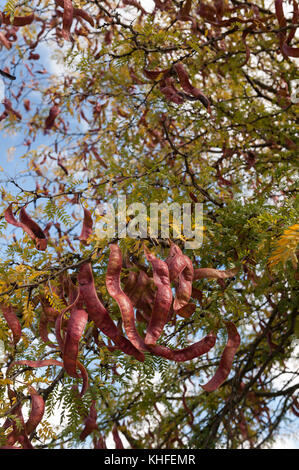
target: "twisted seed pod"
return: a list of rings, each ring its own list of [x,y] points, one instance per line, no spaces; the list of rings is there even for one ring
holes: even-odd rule
[[[11,23],[10,16],[11,15],[6,14],[2,14],[2,21],[7,25],[11,25],[19,27],[31,24],[34,20],[35,19],[35,15],[33,12],[32,14],[25,16],[14,16],[13,20]]]
[[[170,283],[168,266],[165,262],[156,258],[154,254],[150,253],[145,247],[145,254],[148,261],[152,264],[153,270],[153,278],[157,289],[152,312],[149,324],[147,328],[145,340],[145,345],[154,345],[160,336],[167,321],[169,309],[170,309],[172,301],[172,293]]]
[[[184,90],[185,91],[193,96],[202,102],[202,104],[206,107],[209,112],[211,112],[209,99],[197,88],[192,85],[189,79],[188,73],[187,73],[182,64],[183,63],[177,62],[173,67],[177,74],[181,85]]]
[[[74,8],[73,7],[72,0],[64,0],[64,4],[63,9],[64,7],[63,18],[63,24],[62,35],[66,40],[70,40],[70,30],[72,25],[73,19]]]
[[[43,399],[32,386],[28,386],[31,397],[31,411],[28,419],[25,425],[25,430],[28,436],[29,435],[36,429],[36,428],[41,421],[43,417],[45,409],[45,404]]]
[[[90,237],[92,233],[93,223],[91,214],[88,210],[84,208],[84,219],[81,234],[79,238],[80,241],[85,245],[87,245],[87,241],[89,237]]]
[[[210,392],[214,391],[219,388],[222,383],[224,383],[230,372],[233,362],[234,356],[240,345],[240,337],[234,323],[230,322],[224,322],[228,333],[228,340],[221,357],[219,366],[211,380],[206,384],[201,387],[206,391]]]
[[[194,271],[192,263],[189,257],[185,256],[182,252],[178,246],[172,243],[170,249],[169,255],[166,261],[169,267],[170,277],[172,281],[176,284],[176,294],[173,306],[174,310],[177,311],[181,309],[187,305],[191,297],[192,289],[192,284],[194,275]]]
[[[76,378],[78,377],[77,370],[77,360],[79,349],[79,342],[81,338],[85,328],[88,319],[88,315],[85,310],[77,309],[75,306],[71,311],[70,317],[68,321],[66,335],[64,344],[63,355],[64,368],[69,375]]]
[[[216,340],[216,335],[213,333],[211,333],[205,337],[201,340],[188,347],[178,350],[172,350],[166,347],[161,345],[147,346],[149,351],[154,354],[176,362],[183,362],[188,361],[201,356],[209,351],[215,344]]]
[[[46,118],[44,130],[46,131],[51,129],[54,125],[55,119],[57,118],[61,111],[58,105],[53,105],[50,109],[48,117]]]
[[[142,361],[144,360],[144,355],[133,346],[130,341],[119,333],[118,329],[111,318],[108,312],[99,299],[95,288],[91,265],[90,263],[85,263],[81,265],[78,274],[78,280],[80,293],[83,297],[86,309],[89,316],[90,320],[94,321],[95,325],[107,336],[114,342],[118,349],[130,355],[134,356],[137,360]]]
[[[203,278],[214,279],[224,279],[233,277],[238,273],[239,269],[240,268],[235,268],[226,270],[222,270],[211,268],[199,268],[194,270],[194,280],[203,279]]]
[[[92,433],[92,431],[98,429],[97,422],[96,424],[97,417],[97,413],[95,405],[97,403],[93,400],[87,417],[84,421],[85,426],[83,430],[80,434],[80,440],[83,441],[86,437]]]
[[[38,224],[36,223],[29,217],[24,208],[21,209],[20,214],[20,221],[18,222],[15,218],[12,211],[12,204],[6,210],[4,214],[5,220],[9,223],[17,227],[21,227],[34,241],[37,249],[43,251],[47,248],[47,239],[45,234]]]
[[[106,285],[108,292],[116,301],[120,309],[121,314],[125,330],[129,340],[140,352],[146,349],[143,341],[136,330],[133,305],[131,301],[121,288],[120,281],[120,276],[122,265],[122,257],[120,249],[117,244],[110,244],[110,254],[107,268],[106,279]]]
[[[22,331],[21,330],[21,326],[19,321],[12,307],[2,304],[0,306],[4,317],[8,325],[12,332],[13,336],[13,340],[14,344],[17,344],[21,338]]]
[[[115,443],[116,449],[124,449],[124,447],[120,437],[118,431],[116,424],[114,424],[112,431],[113,438]]]

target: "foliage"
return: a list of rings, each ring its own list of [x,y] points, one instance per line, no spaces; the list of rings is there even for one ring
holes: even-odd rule
[[[10,154],[23,163],[20,172],[8,175],[3,169],[1,185],[1,234],[0,287],[1,305],[11,305],[21,326],[21,339],[16,342],[5,316],[0,315],[0,340],[4,342],[6,359],[0,378],[0,411],[3,422],[0,431],[0,445],[9,445],[9,433],[18,431],[26,445],[38,448],[97,446],[113,431],[117,443],[117,430],[133,448],[258,448],[270,445],[280,429],[298,416],[296,397],[299,373],[294,364],[298,334],[298,198],[297,194],[298,104],[291,96],[299,76],[296,61],[299,45],[293,24],[298,24],[297,1],[292,2],[287,15],[288,2],[240,2],[236,0],[203,2],[156,0],[150,5],[132,1],[75,1],[72,16],[67,16],[67,1],[36,0],[21,2],[8,1],[4,10],[12,16],[0,26],[0,43],[6,92],[0,117],[2,135],[11,140]],[[98,229],[102,214],[97,209],[102,202],[117,206],[120,195],[125,195],[127,204],[144,203],[203,203],[204,245],[194,250],[184,250],[184,238],[172,239],[191,260],[194,268],[236,269],[234,277],[193,279],[193,288],[201,292],[193,301],[197,308],[189,318],[173,315],[157,343],[173,349],[184,348],[217,328],[218,337],[214,348],[206,355],[180,363],[146,352],[144,363],[113,347],[105,334],[95,330],[95,322],[88,317],[80,343],[79,358],[88,373],[89,388],[82,398],[77,392],[83,377],[72,377],[57,365],[36,370],[25,365],[6,370],[13,361],[62,360],[55,333],[55,320],[67,306],[70,297],[61,292],[62,280],[67,274],[76,285],[79,270],[83,263],[91,261],[98,295],[114,321],[126,336],[116,298],[109,296],[105,285],[110,241],[100,237]],[[170,240],[152,238],[149,232],[145,240],[119,237],[117,232],[113,241],[120,246],[124,261],[121,278],[123,288],[131,271],[152,273],[143,251],[143,243],[162,261],[169,256]],[[215,392],[206,392],[200,387],[215,373],[227,340],[225,322],[234,322],[242,339],[229,376]],[[31,385],[45,402],[45,416],[26,442],[18,406],[34,402]],[[46,250],[37,249],[38,232],[11,225],[3,215],[10,205],[18,223],[23,208],[46,236]],[[80,438],[95,400],[98,425],[83,442]],[[80,241],[84,208],[92,215],[94,229],[86,240]],[[45,324],[49,343],[41,338],[45,305],[55,318]],[[50,423],[57,404],[61,411],[61,425],[56,429]],[[146,324],[136,320],[139,335],[145,335]],[[65,322],[71,317],[66,311]]]

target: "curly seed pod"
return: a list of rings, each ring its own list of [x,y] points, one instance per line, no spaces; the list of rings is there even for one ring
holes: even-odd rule
[[[84,421],[85,426],[81,433],[80,434],[80,440],[83,441],[86,437],[92,433],[92,431],[98,429],[97,422],[96,424],[97,417],[97,413],[95,405],[97,403],[93,400],[87,417]]]
[[[39,335],[42,341],[48,345],[50,347],[56,347],[54,343],[51,342],[48,336],[48,330],[47,325],[48,327],[48,322],[47,318],[44,317],[46,316],[42,316],[40,319],[39,324]]]
[[[147,285],[149,281],[149,279],[147,275],[144,271],[140,271],[138,275],[137,281],[132,292],[128,296],[132,302],[133,306],[137,306],[139,302],[145,291]]]
[[[2,14],[2,21],[7,25],[11,25],[19,27],[31,24],[34,20],[35,18],[35,14],[33,13],[29,14],[31,15],[23,16],[14,16],[13,20],[11,23],[10,16],[11,15],[3,13],[5,14]]]
[[[182,309],[183,307],[187,305],[190,299],[192,291],[192,284],[194,275],[194,271],[193,266],[191,260],[187,256],[183,254],[179,247],[172,242],[170,249],[169,255],[166,261],[168,265],[170,274],[170,280],[176,283],[176,294],[174,302],[173,307],[175,311]],[[178,284],[176,282],[178,278]]]
[[[112,429],[112,433],[116,448],[117,449],[124,449],[124,447],[120,437],[118,431],[116,424],[115,423]]]
[[[33,221],[28,215],[23,207],[20,212],[20,222],[17,221],[14,216],[12,210],[12,204],[6,210],[4,214],[5,220],[9,223],[15,226],[23,229],[34,241],[37,249],[43,251],[47,248],[47,239],[45,234],[38,224]]]
[[[79,238],[82,244],[86,245],[88,244],[87,241],[89,237],[90,237],[92,233],[93,223],[92,217],[90,211],[84,208],[84,217],[82,229],[81,234]]]
[[[183,255],[183,258],[186,264],[184,268],[179,275],[178,285],[176,289],[176,295],[173,306],[174,310],[176,311],[181,309],[187,305],[191,297],[194,272],[193,266],[191,260],[187,256]]]
[[[202,102],[202,104],[206,107],[209,112],[211,112],[210,107],[210,102],[208,98],[197,88],[192,85],[189,79],[188,73],[187,73],[182,64],[183,63],[177,62],[173,67],[177,74],[181,85],[184,91],[191,94],[193,96]]]
[[[5,36],[1,31],[0,34],[0,43],[9,50],[10,48],[11,50],[12,44]]]
[[[75,8],[73,10],[73,14],[74,18],[81,18],[88,22],[93,28],[94,25],[94,21],[92,17],[85,11],[83,9]]]
[[[50,130],[54,125],[56,117],[57,118],[61,111],[58,105],[53,105],[50,109],[48,117],[46,119],[44,129],[45,131]]]
[[[30,360],[20,360],[12,362],[7,369],[7,375],[11,368],[17,365],[23,365],[34,368],[45,367],[52,366],[56,366],[63,367],[63,362],[55,360],[56,359],[49,359],[45,360],[34,361]]]
[[[170,284],[169,271],[167,264],[163,261],[156,258],[154,254],[150,253],[145,247],[145,254],[148,261],[152,264],[153,270],[153,278],[157,289],[150,321],[146,332],[145,343],[147,345],[154,345],[160,336],[167,321],[168,314],[172,301],[172,293]]]
[[[14,344],[17,344],[21,338],[22,331],[21,330],[21,326],[19,321],[12,307],[1,304],[0,307],[4,317],[13,335],[13,340]]]
[[[224,383],[230,372],[233,362],[234,356],[238,349],[240,345],[240,337],[238,332],[233,322],[224,322],[228,333],[228,340],[221,357],[219,366],[211,380],[206,384],[201,387],[206,391],[210,392],[214,391],[219,388],[222,383]]]
[[[222,270],[211,268],[199,268],[194,270],[194,280],[202,279],[206,278],[211,279],[224,279],[233,277],[238,273],[239,269],[240,268],[235,268],[226,270]]]
[[[86,309],[89,317],[102,332],[111,339],[120,350],[130,355],[134,356],[137,360],[142,361],[144,360],[144,355],[133,346],[130,341],[119,333],[118,329],[111,318],[108,312],[99,299],[95,288],[91,265],[90,263],[85,263],[80,266],[78,274],[78,280],[80,293],[83,297]]]
[[[104,436],[100,436],[98,440],[96,440],[96,438],[93,439],[94,449],[107,449],[106,443],[104,438],[102,437]]]
[[[176,311],[175,313],[183,317],[184,318],[190,318],[193,313],[194,313],[196,309],[196,305],[194,303],[190,303],[177,310]]]
[[[32,386],[29,386],[29,392],[31,396],[31,411],[28,419],[25,425],[25,430],[28,436],[29,435],[36,429],[36,428],[41,421],[43,417],[45,409],[45,404],[43,399]]]
[[[117,244],[110,244],[110,254],[107,268],[106,279],[106,285],[108,292],[116,301],[120,309],[125,331],[132,344],[140,351],[145,350],[145,346],[143,341],[136,330],[133,305],[131,301],[121,288],[120,281],[120,275],[122,267],[122,257],[120,249]]]
[[[185,362],[201,356],[207,352],[214,347],[216,340],[216,336],[214,333],[210,333],[205,337],[201,340],[188,347],[178,350],[172,350],[164,346],[160,345],[148,346],[148,350],[154,354],[176,362]]]
[[[63,357],[64,367],[67,373],[72,377],[78,378],[77,370],[77,360],[79,349],[79,342],[81,338],[85,328],[88,319],[88,315],[85,310],[77,309],[75,306],[71,311],[70,317],[68,321],[67,328],[64,345],[63,353]]]

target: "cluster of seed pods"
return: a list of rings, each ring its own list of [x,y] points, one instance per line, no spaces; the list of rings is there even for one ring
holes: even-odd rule
[[[146,352],[176,362],[185,362],[204,355],[214,347],[216,340],[216,332],[212,331],[199,341],[182,349],[173,349],[157,343],[163,332],[166,325],[177,315],[190,318],[195,309],[195,304],[189,301],[193,298],[200,298],[201,292],[192,285],[194,280],[204,278],[215,278],[220,282],[236,274],[236,270],[219,270],[211,268],[202,268],[194,269],[191,261],[176,244],[172,243],[165,262],[144,246],[144,254],[150,268],[138,269],[129,262],[124,260],[118,244],[111,243],[106,275],[106,287],[109,294],[118,304],[125,335],[120,324],[116,325],[112,319],[109,311],[102,303],[97,293],[91,262],[83,262],[78,269],[76,283],[67,275],[62,277],[57,293],[65,303],[65,307],[60,313],[52,307],[46,297],[39,293],[39,301],[42,310],[39,326],[40,337],[48,346],[59,350],[62,361],[53,360],[33,361],[24,360],[12,362],[8,369],[8,375],[13,366],[24,365],[31,367],[61,366],[69,376],[83,380],[80,396],[84,395],[88,388],[88,374],[84,366],[78,359],[81,342],[88,322],[92,321],[96,330],[104,334],[109,340],[108,349],[120,351],[133,357],[138,361],[144,361]],[[234,356],[240,345],[240,337],[233,322],[224,322],[228,335],[227,343],[222,353],[219,366],[214,375],[202,388],[209,393],[215,390],[228,378],[233,362]],[[47,239],[43,230],[29,217],[24,208],[20,211],[20,223],[14,217],[10,206],[5,213],[6,221],[22,229],[34,240],[37,250],[45,250],[47,246]],[[20,341],[22,333],[20,322],[13,307],[1,303],[0,307],[13,336],[13,341],[15,345]],[[92,231],[92,218],[90,212],[85,209],[82,230],[79,238],[81,243],[87,244]],[[96,415],[94,403],[89,415],[85,420],[85,428],[81,436],[89,435],[95,428]],[[55,329],[57,344],[51,343],[48,337],[48,327]],[[143,336],[137,331],[136,323],[140,321],[147,326]],[[123,289],[121,283],[121,273],[125,265],[128,272]]]

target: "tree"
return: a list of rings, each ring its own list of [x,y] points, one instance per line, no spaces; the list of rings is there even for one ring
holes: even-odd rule
[[[297,250],[299,238],[296,168],[298,141],[298,101],[296,96],[298,44],[298,3],[279,0],[273,6],[262,0],[253,2],[236,0],[208,2],[156,0],[150,5],[139,1],[39,0],[18,2],[11,0],[2,13],[0,36],[5,94],[1,119],[2,132],[19,139],[12,149],[24,163],[19,173],[1,178],[1,337],[5,360],[0,381],[2,427],[0,437],[2,447],[43,448],[89,446],[103,449],[110,431],[118,448],[125,437],[132,448],[259,448],[270,444],[283,425],[298,417],[298,368],[293,366],[298,329]],[[103,238],[99,226],[105,215],[98,205],[108,203],[116,209],[120,196],[126,196],[126,204],[191,203],[193,225],[196,204],[203,204],[203,245],[189,250],[172,215],[169,239],[147,232],[138,238],[123,237],[116,229],[115,236]],[[57,432],[48,421],[57,403],[63,420]],[[128,229],[133,222],[131,213],[123,222]],[[30,404],[29,419],[23,416]]]

